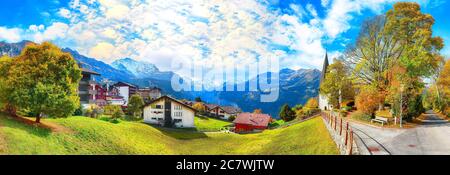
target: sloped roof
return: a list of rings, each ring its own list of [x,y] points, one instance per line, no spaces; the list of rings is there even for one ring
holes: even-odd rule
[[[209,111],[210,110],[215,108],[219,105],[214,104],[205,104],[205,105]]]
[[[233,122],[233,123],[238,124],[245,124],[255,126],[260,126],[267,127],[271,119],[271,116],[267,114],[262,114],[246,113],[243,113],[239,114]]]
[[[144,106],[145,107],[147,107],[163,99],[168,99],[177,103],[183,106],[184,106],[189,109],[194,110],[192,111],[197,112],[197,110],[190,106],[172,97],[165,95],[163,96],[162,96],[152,101]]]
[[[231,114],[236,114],[241,112],[241,109],[236,107],[230,106],[224,106],[222,107],[221,107],[226,113]]]
[[[81,68],[82,72],[82,73],[96,75],[100,75],[100,74],[92,70],[87,69],[85,68]]]
[[[123,82],[118,82],[112,86],[123,86],[136,87],[137,89],[137,86],[129,83]]]

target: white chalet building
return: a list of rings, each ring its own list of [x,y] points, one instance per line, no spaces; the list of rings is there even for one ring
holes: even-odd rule
[[[171,126],[181,128],[195,128],[194,122],[194,118],[196,110],[180,101],[168,96],[163,96],[154,100],[148,104],[144,108],[143,117],[145,123],[161,125],[170,127]]]

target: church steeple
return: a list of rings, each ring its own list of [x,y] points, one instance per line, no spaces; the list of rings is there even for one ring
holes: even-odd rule
[[[321,79],[320,83],[321,81],[321,84],[323,80],[324,82],[326,71],[327,73],[327,69],[329,65],[328,58],[328,54],[326,51],[325,59],[323,65]]]

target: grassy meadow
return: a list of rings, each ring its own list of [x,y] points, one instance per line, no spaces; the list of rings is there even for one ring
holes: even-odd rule
[[[313,119],[287,128],[263,131],[263,133],[240,135],[232,133],[206,133],[174,129],[160,128],[137,122],[122,121],[117,124],[85,117],[74,117],[59,119],[44,119],[43,122],[52,124],[61,128],[58,132],[25,124],[0,113],[0,154],[27,155],[33,154],[44,155],[83,155],[98,154],[102,155],[131,154],[149,154],[153,155],[160,154],[168,155],[187,154],[201,155],[206,154],[220,155],[225,154],[302,154],[338,154],[338,150],[331,139],[320,118]],[[203,125],[212,121],[202,121]]]

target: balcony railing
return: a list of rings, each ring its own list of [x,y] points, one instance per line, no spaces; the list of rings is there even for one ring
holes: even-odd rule
[[[96,95],[97,94],[97,90],[89,90],[89,94],[92,95]]]

